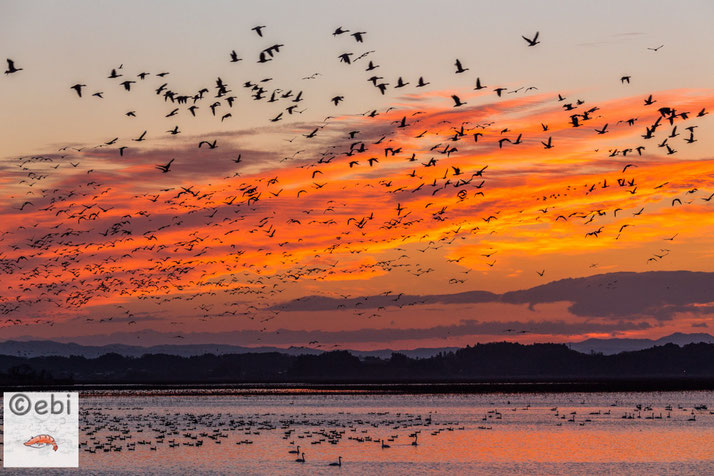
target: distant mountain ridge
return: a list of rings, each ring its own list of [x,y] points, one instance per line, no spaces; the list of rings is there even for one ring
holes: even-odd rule
[[[186,357],[197,356],[207,354],[224,355],[229,354],[264,353],[277,352],[288,355],[317,355],[327,351],[308,347],[290,347],[286,348],[269,346],[255,347],[250,347],[219,344],[201,344],[138,346],[115,344],[96,346],[83,345],[75,343],[65,343],[46,340],[36,341],[25,341],[9,340],[0,343],[0,355],[5,355],[30,358],[37,357],[60,356],[64,357],[75,356],[94,358],[111,353],[115,353],[127,357],[140,357],[147,354],[165,354]],[[419,358],[430,357],[439,353],[457,350],[460,347],[446,347],[442,348],[420,348],[404,350],[381,349],[372,351],[348,350],[352,354],[360,358],[369,357],[389,358],[395,352],[402,353],[412,358]]]
[[[285,348],[268,346],[258,347],[250,347],[221,344],[199,344],[140,346],[116,344],[93,346],[44,340],[26,341],[9,340],[0,343],[0,355],[32,358],[37,357],[57,356],[68,357],[73,355],[88,358],[94,358],[110,353],[114,353],[127,357],[140,357],[147,354],[165,354],[186,357],[214,354],[216,355],[276,352],[292,356],[323,354],[325,350],[307,347],[291,347]],[[675,333],[658,339],[622,339],[618,338],[604,339],[588,339],[584,341],[567,344],[571,349],[581,353],[601,353],[607,355],[613,355],[621,352],[636,351],[672,343],[681,346],[693,343],[707,343],[714,344],[714,336],[706,333]],[[457,351],[460,347],[442,347],[440,348],[421,348],[402,350],[383,349],[371,351],[347,350],[352,354],[361,358],[371,357],[388,358],[394,353],[400,353],[412,358],[428,358],[443,352]]]
[[[675,333],[655,340],[649,339],[620,339],[616,338],[608,339],[588,339],[584,341],[570,344],[570,348],[579,352],[586,353],[602,353],[606,355],[616,354],[621,352],[636,351],[672,343],[681,346],[692,343],[714,343],[714,336],[706,333]]]

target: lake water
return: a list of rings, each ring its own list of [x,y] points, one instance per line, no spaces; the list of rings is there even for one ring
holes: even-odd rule
[[[80,395],[80,471],[89,474],[360,474],[389,475],[444,474],[590,474],[714,474],[714,392],[507,394],[447,395],[314,394],[308,391],[287,391],[283,394],[232,395],[209,391],[199,395],[162,395],[152,391],[133,392],[123,391],[104,394],[85,392]],[[3,470],[8,474],[64,474],[78,470]],[[299,444],[306,461],[298,464],[294,451]],[[342,467],[330,467],[341,455]]]

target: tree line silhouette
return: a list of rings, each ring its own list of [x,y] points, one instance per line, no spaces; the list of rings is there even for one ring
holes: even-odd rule
[[[369,357],[361,359],[346,351],[335,351],[314,355],[293,356],[276,352],[215,355],[211,354],[189,357],[161,354],[147,354],[140,357],[126,357],[112,352],[96,358],[47,356],[29,358],[0,355],[0,385],[105,384],[135,383],[140,384],[205,383],[348,383],[473,382],[597,380],[648,379],[708,379],[714,382],[714,344],[699,343],[680,346],[669,344],[644,350],[610,355],[579,353],[562,344],[539,344],[525,345],[503,342],[470,346],[451,352],[444,352],[429,358],[412,358],[396,352],[388,359]]]

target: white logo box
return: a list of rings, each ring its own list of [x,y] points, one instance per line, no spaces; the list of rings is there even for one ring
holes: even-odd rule
[[[77,392],[4,392],[3,397],[3,466],[8,468],[51,467],[78,467],[79,457],[79,400]]]

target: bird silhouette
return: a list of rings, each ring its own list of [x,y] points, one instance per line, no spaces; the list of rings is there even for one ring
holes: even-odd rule
[[[529,48],[535,46],[541,42],[538,40],[539,34],[537,31],[532,39],[526,38],[528,37],[522,36],[522,37],[528,44]]]
[[[456,95],[452,95],[451,98],[452,98],[454,102],[454,106],[452,107],[458,107],[463,105],[467,103],[466,102],[462,102],[458,96]]]
[[[87,86],[84,84],[76,84],[72,86],[71,85],[70,89],[74,89],[79,97],[81,98],[82,96],[82,88]]]
[[[172,158],[167,164],[163,165],[156,165],[155,168],[162,171],[162,173],[168,173],[170,169],[171,165],[174,161],[176,159]]]
[[[457,67],[456,73],[462,73],[469,70],[469,68],[463,68],[463,67],[459,59],[456,59],[455,63],[456,69]]]
[[[17,68],[13,60],[8,58],[9,59],[6,59],[8,65],[7,69],[4,73],[7,75],[15,73],[24,69],[22,68]]]

